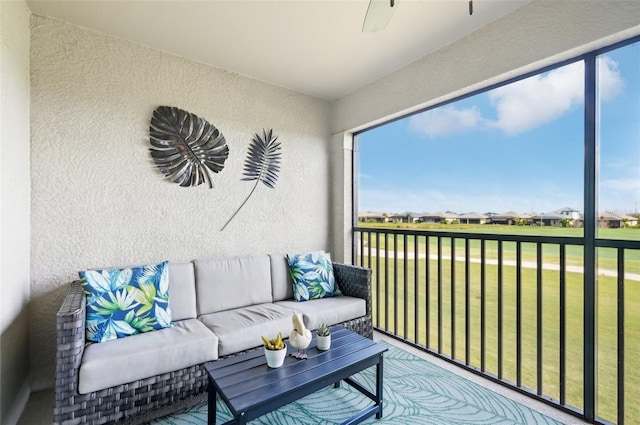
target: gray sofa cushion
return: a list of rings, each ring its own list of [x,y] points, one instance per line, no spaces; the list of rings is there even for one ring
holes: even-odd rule
[[[190,319],[175,323],[169,328],[135,335],[120,339],[90,345],[85,348],[79,373],[79,392],[83,394],[178,370],[195,365],[218,359],[218,338],[196,319]]]
[[[273,301],[289,300],[293,298],[293,283],[285,254],[276,254],[274,255],[269,255],[271,262],[271,276]]]
[[[244,256],[226,257],[198,260],[194,260],[196,279],[197,311],[199,315],[208,314],[257,304],[268,303],[272,301],[270,259],[268,255],[255,255],[251,256]]]
[[[169,262],[169,303],[172,315],[172,321],[178,321],[186,319],[194,319],[197,317],[196,310],[196,302],[195,281],[194,268],[193,263],[179,263]]]
[[[293,310],[301,312],[306,326],[310,329],[315,330],[323,323],[331,325],[358,318],[366,315],[366,304],[365,300],[358,298],[345,296],[318,299],[302,302],[292,300],[275,302],[278,305]]]
[[[242,351],[262,345],[261,336],[274,337],[280,332],[284,337],[288,337],[293,328],[292,321],[293,310],[288,309],[271,303],[267,303],[200,316],[199,319],[219,337],[219,355],[223,356]]]

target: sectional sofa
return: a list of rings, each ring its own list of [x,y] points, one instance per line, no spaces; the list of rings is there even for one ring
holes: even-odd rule
[[[168,262],[168,269],[171,316],[171,327],[99,343],[87,344],[85,333],[87,300],[80,281],[72,282],[68,293],[57,315],[57,344],[55,390],[54,424],[70,424],[141,423],[184,407],[205,401],[208,380],[203,363],[261,346],[261,335],[275,335],[279,332],[286,336],[292,331],[292,311],[301,311],[307,328],[316,329],[323,323],[340,324],[367,337],[372,338],[371,309],[371,270],[333,262],[335,280],[343,295],[302,302],[294,301],[290,272],[285,255],[252,255],[211,258],[184,263]]]

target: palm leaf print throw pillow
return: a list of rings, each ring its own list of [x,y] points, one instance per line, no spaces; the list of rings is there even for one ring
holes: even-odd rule
[[[322,251],[308,254],[287,255],[287,260],[293,282],[293,293],[296,301],[305,301],[342,295],[335,281],[334,273],[330,254]]]
[[[171,323],[171,313],[169,305],[169,291],[168,260],[161,263],[136,267],[117,269],[91,270],[79,272],[84,291],[87,297],[86,340],[93,342],[103,342],[136,334],[169,327]]]

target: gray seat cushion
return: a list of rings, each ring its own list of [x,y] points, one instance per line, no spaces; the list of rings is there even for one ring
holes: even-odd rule
[[[214,258],[194,261],[196,277],[197,311],[199,315],[208,314],[253,305],[272,302],[270,259],[268,255],[251,255]]]
[[[293,311],[284,307],[268,303],[203,315],[198,318],[219,337],[219,355],[223,356],[242,351],[262,345],[261,336],[274,337],[280,332],[284,337],[288,337],[293,328],[292,321]]]
[[[190,319],[174,323],[172,327],[105,342],[92,344],[85,348],[79,374],[79,393],[84,394],[177,370],[218,359],[218,338],[197,319]]]
[[[318,299],[302,302],[298,302],[294,300],[281,301],[274,303],[280,306],[293,310],[301,312],[306,326],[310,329],[315,330],[324,322],[328,325],[332,325],[361,317],[366,315],[366,305],[365,300],[358,298],[345,296]]]
[[[169,303],[172,315],[172,322],[188,319],[194,319],[197,317],[194,267],[193,263],[181,263],[169,262]]]
[[[293,298],[293,282],[290,273],[289,267],[286,258],[285,254],[270,254],[269,256],[271,260],[271,272],[272,288],[273,302],[278,301],[289,300]]]

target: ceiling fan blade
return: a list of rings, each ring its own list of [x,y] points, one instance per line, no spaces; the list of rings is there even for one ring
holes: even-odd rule
[[[397,0],[370,0],[363,24],[362,32],[373,32],[381,30],[387,26],[397,7]]]

